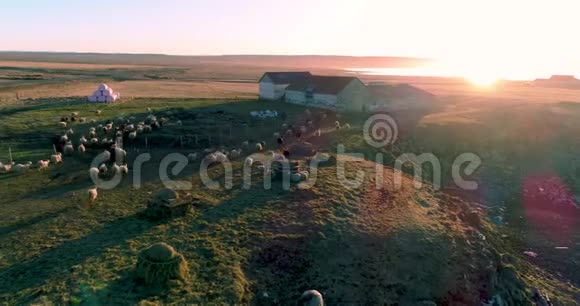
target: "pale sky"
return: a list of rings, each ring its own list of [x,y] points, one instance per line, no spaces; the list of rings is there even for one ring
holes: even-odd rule
[[[2,1],[0,12],[0,50],[103,52],[126,53],[157,53],[189,55],[248,54],[320,54],[343,55],[410,56],[436,58],[460,67],[468,66],[474,69],[502,70],[503,74],[522,74],[541,71],[546,72],[580,74],[580,0],[487,0],[481,1],[459,0],[295,0],[291,1],[263,0],[209,0],[205,1],[151,0],[103,1],[26,0]]]

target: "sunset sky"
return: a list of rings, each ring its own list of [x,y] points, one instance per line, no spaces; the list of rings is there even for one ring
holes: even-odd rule
[[[140,0],[116,1],[104,0],[96,2],[55,0],[51,1],[14,1],[3,1],[0,13],[0,50],[154,53],[187,55],[246,54],[320,54],[430,57],[440,60],[445,69],[474,71],[499,77],[543,76],[552,73],[580,74],[580,41],[578,31],[580,27],[580,0],[490,0],[480,1],[458,0],[407,0],[403,1],[371,0],[295,0],[288,2],[269,0],[154,1]]]

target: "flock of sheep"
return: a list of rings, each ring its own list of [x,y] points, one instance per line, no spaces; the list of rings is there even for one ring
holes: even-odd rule
[[[86,154],[88,149],[95,151],[103,150],[101,154],[103,162],[97,167],[90,167],[89,176],[93,179],[119,174],[124,175],[128,174],[129,168],[126,163],[120,163],[127,158],[127,153],[120,144],[123,138],[130,142],[135,140],[142,134],[148,134],[165,126],[182,126],[181,120],[171,121],[166,117],[156,118],[151,108],[147,108],[149,115],[139,123],[135,117],[125,118],[121,117],[98,124],[95,118],[89,121],[84,117],[79,117],[79,112],[72,112],[69,117],[62,117],[57,125],[66,131],[53,142],[54,153],[46,160],[39,160],[35,165],[38,170],[47,170],[51,165],[63,164],[63,156],[70,156],[76,153],[82,156]],[[292,142],[300,142],[308,136],[322,136],[322,122],[327,118],[327,114],[323,112],[312,114],[310,110],[305,110],[305,119],[301,125],[282,124],[280,132],[274,132],[272,136],[278,148],[277,152],[271,150],[266,152],[266,141],[252,142],[248,140],[241,143],[241,147],[231,149],[227,149],[223,146],[219,149],[208,148],[203,151],[202,162],[208,165],[233,160],[241,159],[243,154],[264,153],[265,157],[272,161],[285,160],[290,156],[287,145]],[[31,161],[23,164],[16,164],[12,162],[8,164],[0,164],[0,173],[19,172],[25,172],[34,167]],[[71,125],[75,122],[89,122],[96,125],[89,127],[86,137],[82,134],[74,145],[73,140],[75,132]],[[308,179],[308,171],[291,174],[291,180],[297,182]],[[90,202],[94,202],[98,196],[97,186],[87,191]],[[192,162],[198,160],[200,152],[192,152],[187,155],[188,160]],[[246,157],[243,165],[251,167],[256,161],[251,157]],[[342,125],[336,120],[335,129],[350,128],[349,123]],[[168,117],[174,115],[170,110],[164,114]],[[101,110],[96,110],[94,114],[101,115]],[[264,169],[264,165],[258,165],[258,168]]]

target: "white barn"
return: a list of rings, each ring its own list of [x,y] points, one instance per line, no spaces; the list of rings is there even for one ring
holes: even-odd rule
[[[285,94],[285,90],[290,84],[295,83],[301,83],[306,81],[312,75],[308,72],[267,72],[259,79],[259,98],[266,100],[282,100]]]
[[[103,83],[99,85],[96,91],[90,96],[88,96],[88,101],[91,102],[98,102],[109,103],[114,102],[119,99],[120,99],[120,93],[116,92],[114,92],[112,88],[107,85]]]
[[[286,88],[285,97],[285,102],[329,109],[337,111],[352,111],[357,112],[369,110],[369,107],[375,104],[375,100],[365,84],[356,77],[332,76],[311,76],[307,81],[301,82],[296,82],[291,84]]]

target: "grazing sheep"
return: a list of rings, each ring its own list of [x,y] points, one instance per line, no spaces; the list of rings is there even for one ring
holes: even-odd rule
[[[291,136],[293,133],[294,132],[290,129],[287,129],[285,133],[285,136]]]
[[[107,123],[109,124],[105,124],[107,125],[105,126],[107,130],[112,130],[113,128],[113,124],[111,123]]]
[[[142,127],[138,127],[136,131],[137,133],[142,134],[144,132],[144,128]]]
[[[62,121],[60,122],[59,123],[59,127],[66,128],[67,126],[67,122]]]
[[[99,173],[102,174],[106,174],[108,169],[106,165],[103,162],[99,168]]]
[[[136,119],[137,118],[133,116],[132,115],[129,119],[130,122],[134,122]]]
[[[341,128],[339,121],[335,121],[335,126],[336,130],[340,130]]]
[[[115,147],[114,150],[115,156],[118,157],[126,158],[127,156],[127,152],[124,150],[120,148]]]
[[[145,125],[143,128],[143,133],[151,133],[152,131],[152,126],[150,125]]]
[[[279,138],[280,137],[280,133],[278,132],[274,132],[273,135],[274,138]]]
[[[262,151],[263,149],[263,147],[261,143],[256,143],[255,146],[255,150],[258,151]]]
[[[92,124],[96,123],[96,119],[92,119],[91,118],[90,123],[94,123]]]
[[[249,148],[249,141],[246,141],[242,142],[241,146],[243,146],[241,147],[245,149]]]
[[[87,120],[86,119],[85,117],[81,117],[80,119],[79,117],[79,122],[82,123],[83,123]]]
[[[159,121],[163,126],[165,124],[170,120],[164,117],[162,117]]]
[[[9,173],[11,170],[14,164],[14,162],[10,163],[12,164],[0,165],[0,173]]]
[[[308,290],[303,293],[300,298],[297,304],[297,305],[302,306],[325,306],[324,301],[321,293],[316,290]]]
[[[117,131],[115,135],[115,137],[120,138],[118,137],[123,137],[123,132],[119,131]]]
[[[116,123],[118,124],[122,124],[126,122],[126,121],[123,117],[119,117],[116,119]]]
[[[50,161],[48,160],[39,160],[37,163],[37,168],[40,170],[38,171],[48,169]]]
[[[101,115],[102,111],[101,113],[101,110],[96,110],[95,113],[97,115]]]
[[[62,155],[61,153],[58,153],[51,155],[51,161],[53,164],[57,164],[62,163]]]
[[[73,153],[74,152],[74,148],[71,142],[69,142],[64,146],[63,151],[63,153],[69,155]]]
[[[284,139],[282,137],[278,137],[280,138],[277,138],[277,142],[280,146],[281,145],[284,143]]]
[[[94,131],[90,131],[89,134],[89,138],[95,138],[96,136],[96,132]]]
[[[204,159],[204,162],[208,164],[211,164],[217,162],[217,158],[215,154],[213,153],[209,153],[211,154],[206,155]]]
[[[79,116],[79,112],[72,112],[71,115],[71,117],[78,117]]]
[[[348,123],[347,122],[344,126],[345,129],[350,129],[351,127],[352,126]]]
[[[134,140],[137,136],[137,132],[135,131],[133,131],[128,134],[128,138],[131,140]]]
[[[214,153],[215,157],[216,157],[216,161],[222,163],[227,161],[228,159],[226,155],[223,153],[218,151]]]
[[[242,150],[240,149],[235,149],[231,150],[230,154],[230,158],[232,159],[236,159],[240,157],[241,155]]]
[[[118,168],[120,168],[120,173],[124,175],[128,174],[128,168],[127,164],[123,164],[125,165],[122,165]]]
[[[83,136],[82,135],[79,139],[80,144],[84,144],[83,145],[87,143],[87,139]]]
[[[22,172],[28,171],[32,165],[32,161],[31,163],[30,161],[25,164],[16,164],[13,168],[14,171],[19,173]]]
[[[189,161],[194,161],[196,160],[198,156],[197,153],[189,153],[187,157]]]
[[[251,157],[247,157],[244,162],[244,163],[246,166],[250,166],[251,167],[254,161],[253,160]]]
[[[83,155],[85,154],[86,150],[85,146],[83,146],[85,145],[81,143],[78,147],[77,149],[80,154]]]
[[[149,107],[145,110],[147,110],[147,112],[151,113],[152,111],[153,110]]]
[[[64,135],[60,137],[60,141],[61,143],[65,143],[69,141],[69,139],[67,135]]]
[[[97,145],[99,142],[98,138],[91,138],[90,143],[93,145]]]
[[[93,187],[95,188],[88,189],[87,193],[88,193],[89,202],[93,203],[94,202],[95,202],[98,196],[97,187]]]
[[[120,173],[121,169],[120,171],[120,166],[116,164],[113,164],[111,167],[111,173],[115,174]]]
[[[128,132],[132,132],[135,131],[135,126],[132,124],[130,124],[126,126],[124,130]]]
[[[288,127],[287,123],[283,123],[281,127],[284,129],[286,129]]]

